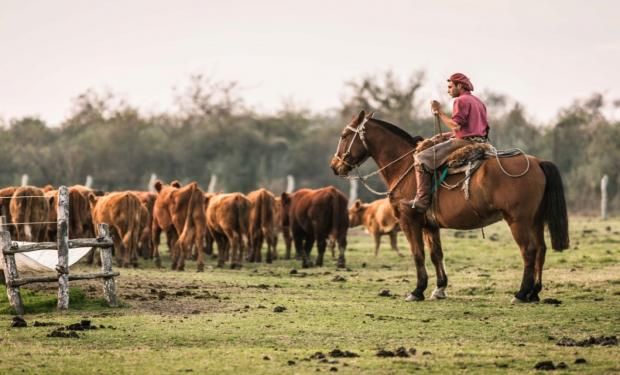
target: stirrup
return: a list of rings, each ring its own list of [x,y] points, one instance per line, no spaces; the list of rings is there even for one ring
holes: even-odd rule
[[[402,204],[404,204],[415,210],[420,213],[424,213],[429,209],[416,206],[416,200],[415,198],[411,200],[407,200],[403,199],[399,202]]]

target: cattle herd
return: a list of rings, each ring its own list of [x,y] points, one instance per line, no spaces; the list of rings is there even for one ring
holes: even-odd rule
[[[388,234],[396,251],[396,231],[399,226],[386,199],[367,204],[356,201],[349,211],[347,196],[332,186],[316,189],[300,189],[292,193],[282,193],[279,197],[262,188],[246,195],[239,193],[204,193],[195,181],[184,186],[177,181],[168,184],[158,181],[154,185],[156,192],[130,191],[103,193],[78,184],[69,188],[69,239],[96,237],[97,224],[108,223],[114,244],[116,264],[121,267],[138,266],[139,258],[154,261],[157,266],[161,266],[159,247],[162,231],[165,235],[170,252],[172,269],[182,271],[188,258],[195,259],[198,271],[204,270],[205,255],[214,256],[214,244],[217,244],[217,267],[239,268],[244,261],[259,262],[263,261],[263,245],[267,245],[264,259],[269,263],[278,258],[276,247],[280,232],[285,242],[285,259],[290,259],[293,245],[295,250],[294,256],[302,261],[302,267],[323,266],[325,249],[330,248],[332,257],[336,257],[334,248],[338,247],[337,267],[345,267],[345,255],[348,227],[363,224],[376,241],[375,256],[381,235]],[[56,225],[58,198],[58,190],[49,185],[42,188],[30,186],[0,188],[0,206],[12,239],[19,241],[40,242],[56,242]],[[315,242],[318,253],[314,263],[309,256]],[[92,264],[95,255],[91,252],[86,261]]]

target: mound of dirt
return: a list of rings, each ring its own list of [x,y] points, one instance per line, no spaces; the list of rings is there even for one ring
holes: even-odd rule
[[[536,370],[547,371],[554,370],[557,368],[556,367],[552,361],[541,361],[537,363],[536,363],[534,367]]]
[[[80,336],[74,331],[65,332],[63,327],[51,331],[47,336],[48,337],[69,338],[80,338]]]
[[[377,351],[376,356],[379,357],[395,357],[395,353],[392,351],[387,350],[383,349],[381,349]]]
[[[597,345],[604,346],[614,346],[618,345],[618,340],[616,336],[604,336],[596,337],[590,336],[589,338],[582,340],[578,341],[574,339],[566,337],[561,338],[555,345],[562,346],[571,347],[575,346],[582,347],[589,347]]]
[[[360,356],[356,353],[348,351],[347,350],[343,351],[339,349],[335,349],[330,352],[329,353],[330,356],[336,358],[353,358],[358,357]]]
[[[18,316],[14,316],[12,319],[11,326],[13,328],[22,328],[27,327],[27,323],[22,317]]]

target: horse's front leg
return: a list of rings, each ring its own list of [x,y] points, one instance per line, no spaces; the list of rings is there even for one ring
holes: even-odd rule
[[[419,220],[419,216],[416,221],[417,213],[411,212],[411,209],[406,209],[401,214],[401,227],[409,243],[411,253],[414,259],[414,263],[416,267],[417,277],[417,284],[415,290],[410,293],[406,298],[406,301],[420,301],[424,300],[424,291],[426,290],[428,282],[428,277],[425,265],[425,258],[423,241],[422,236],[422,229]]]
[[[448,282],[448,278],[444,268],[443,253],[441,244],[439,228],[424,228],[423,232],[423,236],[425,244],[430,250],[431,259],[436,269],[437,285],[431,296],[431,299],[445,299],[447,296],[445,292]]]

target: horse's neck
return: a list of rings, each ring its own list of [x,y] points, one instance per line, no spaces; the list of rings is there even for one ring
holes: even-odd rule
[[[389,130],[384,128],[378,124],[373,124],[373,126],[368,128],[369,133],[367,137],[372,142],[368,142],[368,146],[370,155],[381,170],[380,174],[388,187],[390,188],[413,163],[413,154],[411,152],[414,147],[407,140],[403,139]],[[401,160],[393,162],[408,153],[411,153]]]

